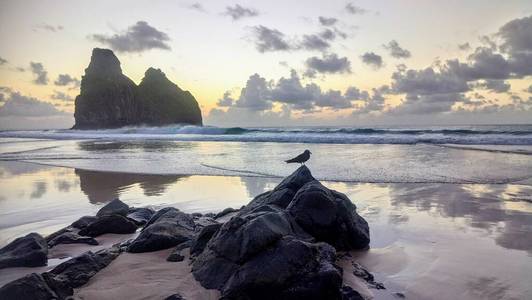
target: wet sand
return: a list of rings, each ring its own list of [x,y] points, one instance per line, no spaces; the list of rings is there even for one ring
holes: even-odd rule
[[[532,188],[529,184],[384,184],[324,182],[328,187],[345,193],[357,205],[359,213],[370,223],[371,239],[371,250],[353,253],[339,262],[344,268],[344,282],[354,285],[362,284],[349,270],[351,260],[357,261],[373,273],[378,281],[383,283],[387,290],[361,289],[365,295],[387,300],[395,292],[403,293],[409,299],[532,299],[532,287],[529,280],[532,273]],[[249,202],[253,196],[272,188],[280,181],[276,178],[200,176],[185,177],[95,172],[11,162],[1,162],[0,171],[0,246],[23,234],[33,231],[47,234],[69,224],[80,216],[93,214],[106,202],[117,196],[130,206],[176,207],[186,212],[215,212],[227,207],[238,207]],[[166,262],[167,250],[152,253],[136,254],[124,253],[77,291],[75,295],[79,299],[114,299],[126,297],[130,299],[162,299],[172,293],[179,292],[188,299],[216,299],[216,293],[201,288],[188,272],[190,268],[186,262],[176,263]],[[60,245],[50,251],[50,257],[58,259],[98,247],[83,245]],[[42,272],[61,261],[52,259],[49,267],[6,269],[0,270],[0,284],[25,272]],[[103,245],[111,244],[115,237],[106,236]]]

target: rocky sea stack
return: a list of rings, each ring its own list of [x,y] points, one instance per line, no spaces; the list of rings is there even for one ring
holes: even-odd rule
[[[150,68],[146,71],[145,76],[139,86],[121,72],[120,62],[111,50],[95,48],[92,53],[91,61],[82,79],[80,92],[75,101],[75,122],[74,129],[86,129],[113,128],[134,125],[148,125],[157,126],[171,124],[183,124],[202,125],[201,111],[195,98],[190,92],[182,90],[176,85],[166,78],[165,74],[159,69]]]

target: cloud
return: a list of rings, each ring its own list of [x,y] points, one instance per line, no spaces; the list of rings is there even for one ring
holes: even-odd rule
[[[260,111],[267,110],[272,108],[272,104],[269,100],[271,99],[271,90],[268,84],[265,79],[258,74],[255,74],[250,76],[246,83],[246,86],[241,90],[240,95],[237,101],[234,101],[234,106],[247,109],[253,111]]]
[[[458,45],[458,49],[463,51],[467,51],[471,49],[470,43],[468,42],[461,44]]]
[[[322,51],[330,47],[330,45],[325,39],[318,35],[314,34],[310,35],[304,35],[300,46],[307,50],[318,50]],[[326,37],[331,38],[329,34],[329,33],[333,33],[334,34],[331,30],[326,33]]]
[[[259,12],[256,10],[252,8],[242,7],[241,5],[237,4],[234,7],[228,6],[226,8],[225,14],[231,17],[234,21],[239,20],[243,18],[250,17],[258,16]]]
[[[529,93],[532,93],[532,85],[530,85],[525,91]]]
[[[333,17],[327,17],[319,16],[319,18],[318,18],[321,25],[326,26],[331,26],[335,25],[338,21],[338,19]]]
[[[345,94],[345,98],[351,100],[363,100],[365,101],[369,99],[369,93],[366,91],[362,91],[356,87],[352,86],[351,86],[347,88]]]
[[[205,13],[206,11],[202,4],[201,4],[197,2],[192,4],[191,4],[187,6],[187,8],[193,10]]]
[[[228,91],[226,91],[223,96],[223,97],[218,100],[216,104],[219,107],[229,107],[233,105],[236,101],[235,99],[231,97],[231,93]]]
[[[67,94],[60,91],[54,90],[54,92],[50,97],[55,100],[59,100],[67,102],[73,102],[74,100],[75,99],[71,96]]]
[[[281,32],[275,29],[271,29],[264,26],[261,25],[253,27],[256,40],[255,42],[257,50],[262,53],[267,52],[280,51],[284,51],[292,49],[291,45],[289,43],[286,39],[285,35]]]
[[[71,84],[76,87],[80,85],[80,81],[76,78],[71,76],[68,74],[59,74],[57,79],[53,83],[57,86],[66,86]]]
[[[0,66],[1,66],[7,63],[8,61],[5,59],[1,57],[0,58]]]
[[[171,50],[171,48],[167,42],[171,40],[167,34],[154,28],[144,21],[138,21],[137,23],[131,26],[124,32],[110,36],[101,34],[95,34],[91,36],[91,38],[101,43],[109,46],[113,49],[119,52],[136,52],[138,53],[153,49]]]
[[[347,3],[345,7],[345,10],[349,13],[355,15],[362,15],[368,12],[364,9],[355,5],[352,3]]]
[[[321,58],[316,56],[308,58],[306,61],[307,70],[306,74],[311,76],[316,73],[327,73],[331,74],[338,73],[351,73],[351,64],[347,57],[338,57],[338,55],[333,53],[334,54],[324,54]]]
[[[407,58],[411,57],[411,55],[410,51],[399,46],[398,42],[396,40],[392,40],[387,44],[383,45],[384,48],[389,51],[390,55],[395,58]]]
[[[33,81],[33,83],[40,85],[47,85],[49,80],[47,75],[47,71],[43,67],[42,63],[32,62],[30,62],[30,68],[35,77]]]
[[[361,58],[362,62],[374,68],[375,69],[380,69],[383,65],[383,61],[381,56],[376,54],[373,52],[367,52],[361,56]]]
[[[65,113],[56,109],[51,103],[44,102],[32,97],[28,97],[23,95],[18,92],[8,91],[7,93],[3,93],[5,98],[5,102],[3,106],[0,107],[0,117],[12,116],[25,117],[39,117],[52,116],[65,115]]]
[[[484,89],[489,90],[496,93],[502,93],[507,92],[510,90],[511,86],[510,84],[503,80],[502,80],[487,79],[476,83],[472,85],[472,87]]]
[[[513,53],[532,52],[532,16],[522,18],[513,20],[507,23],[500,28],[497,35],[504,40],[500,47],[502,51],[509,53]]]
[[[56,26],[47,24],[46,23],[43,23],[36,25],[32,28],[35,30],[43,30],[52,32],[56,32],[60,31],[64,29],[64,27],[60,25]]]

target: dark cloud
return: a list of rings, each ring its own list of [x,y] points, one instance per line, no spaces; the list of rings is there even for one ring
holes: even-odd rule
[[[500,47],[502,51],[509,53],[513,53],[532,52],[532,16],[519,19],[512,20],[501,27],[498,32],[497,35],[503,39],[503,42]]]
[[[380,69],[383,65],[383,61],[381,56],[376,54],[372,52],[367,52],[361,56],[361,58],[362,62],[376,69]]]
[[[368,11],[364,9],[355,5],[352,3],[347,3],[345,7],[345,9],[348,13],[356,15],[361,15],[366,13]]]
[[[349,87],[348,87],[345,93],[345,98],[351,100],[361,100],[365,101],[369,99],[369,93],[366,91],[362,91],[356,87],[352,86],[351,86]]]
[[[240,95],[237,101],[234,101],[234,106],[247,109],[253,111],[259,111],[268,110],[272,108],[271,97],[271,90],[269,84],[266,79],[262,77],[258,74],[255,74],[250,76],[246,83],[246,86],[241,90]]]
[[[321,16],[318,18],[321,25],[326,26],[331,26],[335,25],[338,21],[338,19],[333,17],[325,17]]]
[[[257,50],[262,53],[267,52],[280,51],[284,51],[292,49],[292,47],[287,40],[283,33],[275,29],[271,29],[261,25],[253,27],[253,29],[256,40],[255,42]]]
[[[25,72],[26,71],[25,68],[21,67],[16,67],[15,70],[19,72]]]
[[[485,89],[493,92],[500,93],[508,92],[510,90],[511,86],[510,84],[503,80],[486,79],[476,83],[472,85],[472,87],[477,88]]]
[[[33,83],[40,85],[44,85],[48,84],[49,79],[48,78],[47,72],[44,68],[42,64],[43,63],[31,62],[30,63],[30,68],[35,77],[33,81]]]
[[[443,93],[461,93],[469,90],[467,83],[462,79],[449,72],[435,70],[431,67],[419,70],[414,70],[410,69],[402,72],[400,70],[392,74],[392,91],[399,94],[423,95],[427,95]]]
[[[191,4],[186,7],[192,10],[194,10],[205,13],[206,11],[202,4],[201,4],[197,2],[192,4]]]
[[[258,16],[259,12],[253,8],[243,7],[241,5],[237,4],[234,7],[228,6],[226,8],[225,14],[229,16],[234,20],[238,20],[242,18]]]
[[[71,76],[68,74],[59,74],[57,79],[53,83],[57,86],[66,86],[71,84],[76,87],[80,85],[80,81],[76,78]]]
[[[64,29],[64,27],[60,25],[56,26],[43,23],[41,24],[36,25],[32,28],[35,30],[43,30],[52,32],[56,32],[60,31]]]
[[[137,23],[131,26],[124,32],[110,36],[101,34],[95,34],[91,36],[94,40],[109,46],[113,49],[119,52],[141,52],[153,49],[171,50],[171,47],[167,43],[170,39],[167,34],[154,28],[144,21],[138,21]]]
[[[311,74],[320,73],[327,73],[331,74],[336,73],[351,73],[351,64],[347,57],[338,57],[338,55],[333,53],[334,54],[324,54],[321,58],[316,56],[306,59],[307,75]]]
[[[458,49],[464,51],[470,50],[471,48],[470,43],[468,42],[461,44],[458,45]]]
[[[527,93],[532,93],[532,85],[530,85],[525,91],[529,92]]]
[[[228,91],[226,91],[223,96],[223,97],[218,100],[217,102],[217,106],[220,107],[227,107],[231,106],[236,102],[234,98],[231,97],[231,93]]]
[[[0,66],[1,66],[7,63],[8,61],[5,59],[1,57],[0,58]]]
[[[3,93],[5,98],[5,104],[0,107],[0,117],[12,116],[29,117],[55,116],[60,115],[65,115],[65,113],[60,111],[55,108],[52,104],[41,101],[35,98],[22,95],[18,92],[7,91],[7,93]]]
[[[395,58],[407,58],[411,57],[411,55],[410,51],[401,47],[400,46],[396,40],[392,40],[387,44],[383,45],[384,48],[389,51],[390,55]]]
[[[318,50],[322,51],[330,47],[330,44],[322,37],[318,35],[315,34],[311,35],[304,35],[300,46],[307,50]],[[326,34],[326,37],[330,38],[331,37]],[[331,32],[333,31],[328,31]]]
[[[60,91],[54,90],[54,92],[51,96],[50,94],[51,99],[64,101],[67,102],[73,102],[74,100],[75,99],[71,96],[67,94]]]

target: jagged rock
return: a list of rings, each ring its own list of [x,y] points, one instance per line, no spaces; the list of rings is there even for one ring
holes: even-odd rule
[[[356,213],[356,208],[345,195],[326,188],[315,180],[307,167],[302,166],[284,180],[273,190],[257,196],[228,221],[221,225],[219,229],[205,227],[192,244],[202,238],[203,243],[198,243],[198,249],[191,249],[192,271],[195,278],[206,288],[220,290],[223,299],[356,299],[357,292],[342,288],[342,270],[335,266],[336,250],[365,249],[369,243],[369,232],[367,222]]]
[[[171,82],[160,69],[149,68],[145,73],[145,75],[138,87],[137,91],[140,107],[140,118],[143,123],[156,126],[165,124],[180,123],[202,125],[202,118],[199,106],[195,98],[190,92],[181,90],[178,86]]]
[[[97,220],[98,218],[94,216],[84,216],[82,217],[70,225],[73,227],[78,229],[82,229],[86,227],[91,223]]]
[[[199,234],[196,235],[191,244],[190,253],[192,255],[196,255],[202,252],[208,242],[221,226],[222,224],[217,223],[215,224],[208,225],[204,227],[203,227]]]
[[[48,246],[51,248],[59,244],[78,244],[99,245],[98,241],[91,237],[86,236],[82,236],[76,233],[77,232],[66,231],[48,241]]]
[[[355,262],[352,262],[353,270],[353,274],[358,277],[364,280],[368,283],[369,288],[380,289],[385,289],[384,285],[380,282],[376,282],[374,276],[360,264]]]
[[[228,208],[227,208],[218,213],[214,216],[214,219],[216,219],[224,216],[230,213],[238,211],[239,210],[230,207]]]
[[[342,294],[342,300],[365,300],[361,294],[354,290],[349,286],[347,286],[343,285],[341,290]]]
[[[120,200],[118,199],[114,199],[99,210],[96,215],[99,217],[116,214],[117,215],[125,216],[128,214],[129,210],[129,206]]]
[[[174,294],[170,296],[169,296],[163,300],[185,300],[185,298],[184,298],[179,294]]]
[[[95,237],[107,233],[124,234],[133,233],[138,229],[134,222],[120,215],[107,215],[97,219],[81,230],[79,232],[80,235]]]
[[[335,249],[325,243],[307,243],[292,237],[284,237],[278,241],[271,247],[252,258],[240,267],[228,280],[222,290],[222,299],[341,299],[342,273],[334,264],[335,258]]]
[[[357,214],[355,205],[344,195],[338,192],[328,189],[317,181],[312,181],[301,187],[288,207],[287,210],[304,230],[320,241],[324,241],[332,245],[339,250],[364,249],[368,247],[369,243],[369,227],[366,221]]]
[[[114,128],[129,125],[162,125],[176,123],[202,125],[201,111],[196,100],[188,91],[184,91],[168,80],[161,70],[151,68],[147,70],[145,76],[140,85],[136,86],[134,82],[122,73],[120,62],[111,50],[95,48],[92,53],[90,64],[85,70],[85,74],[82,78],[80,93],[75,100],[75,122],[74,129]]]
[[[181,256],[181,251],[179,250],[174,249],[167,258],[167,261],[172,262],[179,262],[183,261],[185,257],[182,254]]]
[[[50,288],[45,280],[41,274],[32,273],[23,277],[8,283],[0,288],[0,299],[4,299],[9,300],[9,299],[18,300],[18,299],[23,300],[27,299],[36,300],[40,300],[59,299],[58,295]]]
[[[46,240],[40,235],[36,233],[31,233],[27,235],[16,239],[1,249],[0,250],[0,268],[19,267],[32,267],[43,266],[47,264],[47,260],[48,248]]]
[[[182,212],[174,208],[171,207],[167,208],[163,208],[155,213],[145,226],[139,235],[128,247],[128,252],[132,252],[134,253],[155,251],[169,248],[189,240],[193,237],[196,225],[195,224],[192,216]]]
[[[130,209],[129,213],[127,214],[127,218],[133,221],[138,226],[142,226],[146,224],[148,222],[155,212],[152,209],[148,208],[132,208],[134,209]]]

